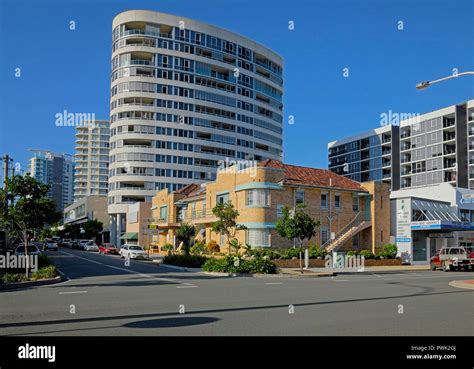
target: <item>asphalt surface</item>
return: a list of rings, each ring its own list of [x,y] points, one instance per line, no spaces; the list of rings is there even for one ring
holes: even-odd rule
[[[474,291],[452,287],[448,283],[453,280],[474,279],[474,272],[400,272],[388,274],[362,274],[315,278],[263,277],[259,278],[241,277],[214,277],[200,273],[182,272],[155,263],[131,260],[131,266],[125,266],[121,257],[61,248],[59,252],[48,252],[53,261],[69,279],[59,284],[19,290],[0,291],[0,335],[112,335],[116,336],[151,335],[331,335],[391,335],[402,336],[435,335],[448,336],[453,335],[470,336],[474,335]]]

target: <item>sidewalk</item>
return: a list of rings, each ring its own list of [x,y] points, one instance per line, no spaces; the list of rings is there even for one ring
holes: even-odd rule
[[[376,273],[385,273],[404,272],[408,271],[412,272],[421,271],[430,271],[430,265],[401,265],[399,266],[387,266],[369,267],[365,267],[363,271],[352,270],[348,269],[315,268],[310,268],[304,271],[304,275],[318,274],[320,276],[333,275],[334,273],[339,274],[345,274]],[[299,269],[291,268],[280,268],[281,273],[286,274],[292,275],[297,274],[301,274]]]

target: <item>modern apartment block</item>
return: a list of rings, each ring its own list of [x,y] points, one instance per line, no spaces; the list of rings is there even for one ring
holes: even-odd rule
[[[400,188],[409,188],[441,183],[451,183],[454,187],[470,188],[468,164],[468,160],[474,153],[468,155],[469,145],[474,138],[467,138],[474,134],[474,99],[469,102],[440,109],[400,123]]]
[[[399,126],[388,125],[365,132],[361,134],[332,142],[328,144],[329,156],[328,158],[329,162],[328,166],[329,170],[359,182],[374,181],[381,181],[391,183],[394,188],[398,188],[399,184]]]
[[[369,249],[375,252],[390,241],[390,211],[389,184],[375,182],[359,183],[334,173],[328,170],[284,164],[276,160],[264,160],[253,171],[233,169],[218,172],[216,180],[205,184],[192,184],[173,192],[166,189],[159,191],[153,199],[152,214],[153,221],[160,231],[159,236],[154,236],[154,243],[158,245],[175,242],[176,230],[183,221],[195,224],[200,230],[198,236],[206,242],[214,240],[225,250],[228,242],[224,235],[212,233],[212,223],[217,220],[212,211],[216,204],[230,201],[239,213],[237,223],[246,226],[245,230],[238,231],[236,237],[242,244],[248,244],[254,247],[293,247],[293,242],[279,236],[275,229],[277,220],[282,216],[283,206],[293,208],[299,204],[305,204],[310,215],[320,223],[315,236],[311,241],[332,251],[340,249]]]
[[[328,143],[329,169],[337,173],[356,180],[364,181],[368,178],[380,181],[390,181],[393,189],[421,187],[441,183],[449,183],[456,187],[469,188],[474,188],[474,99],[458,105],[453,105],[434,111],[409,118],[401,121],[399,126],[385,126],[363,134]]]
[[[282,159],[282,97],[283,91],[282,58],[271,50],[251,40],[231,32],[187,18],[150,11],[134,10],[118,14],[113,21],[113,40],[110,112],[111,126],[108,208],[117,242],[125,228],[125,216],[128,204],[150,200],[157,190],[167,189],[174,191],[191,183],[200,183],[214,179],[220,160],[245,160]]]
[[[94,120],[96,121],[86,122],[76,128],[76,152],[74,156],[76,165],[75,169],[74,188],[74,199],[76,201],[86,196],[107,196],[108,192],[108,177],[109,155],[110,123],[104,120]]]
[[[62,212],[67,205],[73,202],[74,197],[74,164],[71,155],[67,154],[58,154],[45,150],[30,150],[33,154],[29,161],[29,175],[41,182],[50,185],[49,198],[55,202],[58,211]]]

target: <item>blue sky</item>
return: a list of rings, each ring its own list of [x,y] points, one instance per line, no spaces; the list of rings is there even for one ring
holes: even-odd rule
[[[28,148],[48,149],[57,152],[74,153],[74,128],[55,126],[55,114],[62,111],[95,113],[97,119],[109,118],[109,105],[111,34],[111,21],[117,13],[130,9],[148,9],[176,14],[213,24],[248,37],[273,49],[284,58],[284,114],[295,116],[295,125],[284,125],[284,156],[287,163],[327,168],[327,142],[379,126],[381,114],[385,112],[421,113],[464,101],[474,97],[474,80],[470,77],[464,77],[434,86],[424,91],[415,90],[416,82],[450,75],[455,67],[460,71],[474,69],[474,8],[472,0],[401,0],[397,1],[365,0],[356,1],[342,0],[268,0],[211,1],[205,0],[119,1],[105,0],[33,1],[0,0],[0,123],[0,154],[8,153],[25,168],[29,155]],[[71,19],[76,22],[76,31],[68,30]],[[295,21],[295,30],[288,30],[288,21]],[[15,68],[21,68],[21,78],[14,77]],[[349,78],[343,76],[343,68],[349,68]],[[403,22],[403,30],[398,30],[399,21]]]

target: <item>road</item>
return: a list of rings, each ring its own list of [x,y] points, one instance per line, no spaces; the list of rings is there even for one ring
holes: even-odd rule
[[[58,253],[50,252],[52,260],[70,280],[58,284],[20,290],[0,291],[0,331],[2,335],[107,335],[122,336],[145,335],[325,335],[333,336],[346,335],[437,335],[446,336],[455,335],[470,336],[474,334],[474,291],[455,288],[448,285],[451,280],[474,279],[474,272],[409,272],[389,274],[363,274],[316,278],[269,277],[253,278],[246,277],[230,278],[215,277],[199,273],[183,272],[150,262],[134,261],[127,267],[119,257],[62,248]]]

